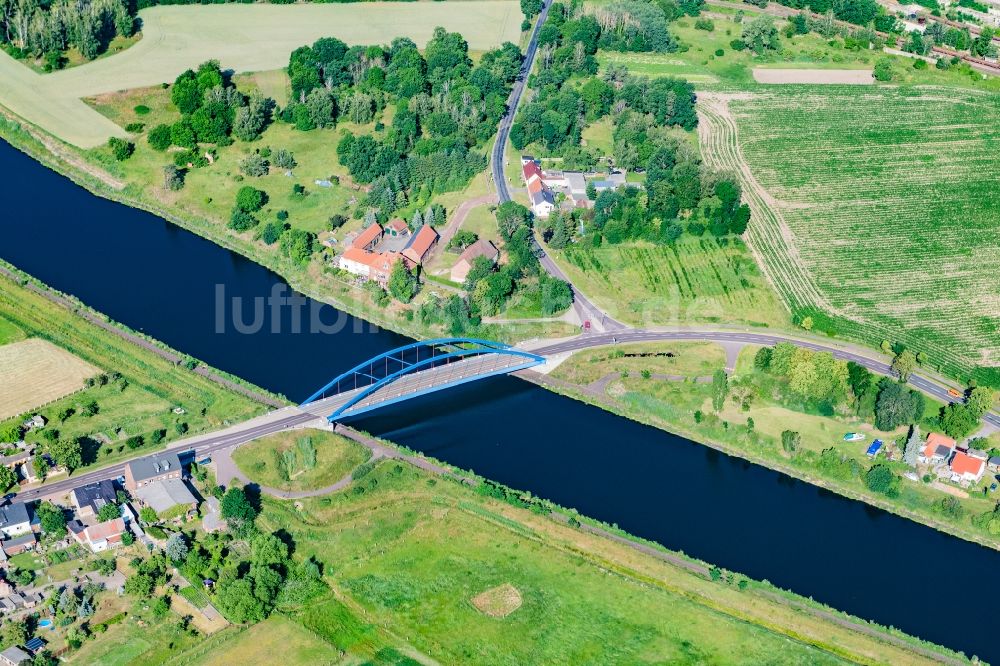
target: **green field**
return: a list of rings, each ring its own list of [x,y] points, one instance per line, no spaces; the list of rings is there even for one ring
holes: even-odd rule
[[[370,451],[359,444],[337,434],[321,430],[307,429],[277,433],[241,446],[233,453],[233,459],[243,473],[253,481],[269,487],[287,490],[310,490],[328,486],[347,476],[351,471],[370,457]],[[316,452],[316,464],[311,468],[304,464],[300,441],[309,438]],[[291,463],[285,462],[284,455],[288,455]]]
[[[728,114],[719,111],[724,102],[708,107],[708,144],[702,147],[719,167],[739,168],[736,143],[764,193],[757,192],[757,217],[747,237],[781,294],[797,311],[808,312],[812,308],[849,322],[850,333],[876,345],[884,338],[926,351],[932,364],[950,372],[966,372],[974,366],[1000,364],[1000,302],[996,285],[1000,279],[1000,252],[995,241],[1000,228],[1000,192],[994,179],[1000,163],[997,147],[1000,107],[995,96],[956,89],[920,88],[783,87],[766,93],[739,97],[728,102]]]
[[[12,323],[6,319],[0,318],[0,345],[18,341],[24,339],[24,333]]]
[[[235,422],[262,413],[264,407],[201,376],[107,332],[66,309],[60,307],[6,278],[0,278],[0,316],[32,337],[42,338],[70,352],[107,373],[118,371],[127,383],[113,382],[92,387],[58,400],[38,410],[50,423],[46,429],[58,429],[61,439],[84,437],[84,465],[103,464],[152,448],[148,438],[153,430],[166,429],[167,441],[179,437],[174,424],[185,422],[190,432],[216,429],[226,422]],[[147,436],[146,448],[133,451],[124,446],[126,438],[140,434]],[[100,410],[92,416],[82,415],[82,404],[96,401]],[[56,415],[65,407],[76,409],[76,413],[63,423]],[[180,416],[171,412],[177,406],[186,412]],[[42,441],[39,434],[31,434],[29,441]]]
[[[478,496],[463,486],[433,479],[409,465],[385,461],[351,491],[292,504],[266,499],[260,521],[266,530],[285,529],[296,544],[296,557],[317,557],[337,595],[291,613],[296,620],[346,653],[367,660],[390,649],[422,656],[419,662],[478,664],[681,663],[835,663],[841,656],[896,663],[918,660],[917,656],[820,620],[810,613],[793,610],[757,583],[719,582],[530,512]],[[482,593],[505,585],[516,589],[517,601],[478,607],[473,600]]]
[[[183,655],[183,659],[177,663],[204,666],[228,666],[232,664],[274,664],[276,655],[280,655],[280,663],[290,666],[299,665],[342,663],[342,656],[338,650],[304,627],[284,616],[274,615],[265,621],[248,629],[231,628],[217,634],[201,645]]]
[[[733,241],[726,245],[711,237],[696,238],[687,236],[672,246],[658,246],[646,243],[628,243],[616,246],[608,245],[598,248],[578,246],[562,251],[552,251],[574,284],[616,319],[641,326],[663,326],[681,323],[738,323],[756,326],[778,326],[787,322],[788,314],[774,294],[740,241]]]
[[[209,59],[218,59],[223,67],[239,72],[270,70],[285,66],[292,50],[322,37],[337,37],[350,44],[388,44],[394,37],[408,36],[421,46],[429,40],[436,25],[462,34],[473,50],[488,50],[506,41],[519,42],[521,14],[517,3],[507,0],[467,0],[460,2],[370,2],[350,4],[236,4],[189,7],[159,6],[140,11],[143,37],[137,44],[115,55],[47,75],[39,74],[0,52],[0,104],[65,141],[86,148],[104,144],[110,135],[122,135],[122,131],[81,103],[83,97],[153,85],[172,80],[185,69]]]

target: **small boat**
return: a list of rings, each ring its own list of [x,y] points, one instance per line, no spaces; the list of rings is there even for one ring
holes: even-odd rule
[[[862,440],[866,438],[866,434],[855,432],[851,432],[844,435],[843,439],[850,442]]]
[[[878,455],[878,453],[883,446],[883,442],[879,439],[875,439],[868,449],[867,452],[868,457],[873,458]]]

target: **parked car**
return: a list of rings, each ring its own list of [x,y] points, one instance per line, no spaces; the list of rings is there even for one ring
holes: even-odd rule
[[[948,394],[953,397],[958,398],[964,397],[963,396],[963,394],[957,390],[952,388],[948,388]]]

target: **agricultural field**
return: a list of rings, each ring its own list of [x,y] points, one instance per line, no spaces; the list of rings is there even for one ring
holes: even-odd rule
[[[233,459],[242,472],[253,481],[269,487],[287,490],[310,490],[328,486],[349,475],[351,471],[370,457],[370,450],[353,441],[334,433],[316,429],[307,429],[284,432],[271,435],[238,447],[233,454]]]
[[[32,339],[0,346],[0,420],[21,414],[84,388],[84,381],[100,373],[99,369],[45,340]]]
[[[280,655],[280,662],[287,666],[340,663],[343,659],[340,651],[301,625],[282,615],[274,615],[260,624],[247,628],[233,628],[225,631],[184,655],[183,663],[201,666],[227,666],[231,664],[261,665],[274,663],[276,655]]]
[[[938,88],[780,87],[761,93],[720,96],[702,101],[702,149],[712,167],[743,170],[755,215],[746,239],[780,294],[799,315],[812,314],[819,328],[832,328],[875,345],[885,338],[927,352],[931,364],[954,374],[967,374],[976,366],[1000,365],[1000,252],[995,241],[1000,227],[1000,198],[994,176],[1000,164],[1000,156],[995,149],[1000,112],[995,98],[984,93]]]
[[[201,376],[107,332],[79,316],[5,278],[0,280],[0,316],[31,337],[27,342],[53,348],[96,372],[120,372],[121,379],[93,386],[54,401],[37,411],[49,420],[46,430],[56,428],[63,439],[82,437],[84,465],[104,464],[136,452],[125,447],[126,438],[136,435],[146,435],[146,448],[153,448],[148,436],[155,430],[166,430],[166,436],[159,446],[181,435],[176,424],[185,423],[188,432],[218,429],[225,421],[243,420],[264,412],[264,407]],[[75,410],[65,421],[60,421],[58,414],[65,409]],[[92,402],[97,404],[97,411],[89,415],[84,406]],[[0,372],[7,372],[11,364],[0,362]],[[180,406],[185,412],[179,416],[171,410]],[[5,390],[11,385],[2,380],[0,390]],[[41,441],[37,435],[31,434],[28,441]]]
[[[552,252],[575,285],[610,315],[621,321],[644,327],[699,323],[740,324],[755,326],[780,326],[787,323],[788,315],[740,241],[732,241],[727,244],[707,236],[702,238],[684,237],[673,246],[657,246],[645,243],[630,243],[596,248],[579,246]]]
[[[144,9],[139,14],[144,37],[132,47],[109,57],[47,75],[40,74],[0,52],[0,79],[6,82],[0,90],[0,104],[27,120],[67,142],[83,148],[100,146],[111,136],[123,136],[121,128],[100,117],[79,100],[84,97],[154,85],[172,80],[185,69],[209,59],[219,59],[223,67],[238,72],[257,72],[286,66],[291,50],[322,37],[337,37],[350,44],[389,43],[394,37],[407,36],[421,46],[429,40],[436,25],[462,34],[473,50],[485,51],[508,41],[519,43],[521,17],[518,3],[507,0],[465,0],[461,2],[364,3],[350,4],[237,4],[196,6],[161,6]]]
[[[530,512],[478,496],[465,487],[429,478],[425,473],[400,463],[383,462],[349,492],[301,501],[298,505],[266,499],[260,521],[266,529],[285,529],[296,544],[296,556],[318,558],[337,596],[291,613],[291,617],[348,654],[370,659],[384,653],[423,655],[417,660],[472,664],[537,663],[639,663],[648,661],[829,663],[839,661],[829,649],[818,650],[810,644],[836,645],[835,653],[888,661],[916,659],[915,655],[881,652],[896,649],[824,623],[808,612],[795,611],[756,585],[716,584],[703,575],[649,557]],[[782,633],[793,626],[794,641]]]

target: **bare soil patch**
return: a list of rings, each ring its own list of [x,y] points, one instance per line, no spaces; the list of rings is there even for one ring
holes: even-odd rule
[[[487,590],[472,598],[471,603],[482,613],[491,617],[502,618],[508,616],[522,606],[522,597],[520,591],[509,582],[501,585]]]
[[[771,84],[830,84],[853,85],[870,85],[875,82],[871,70],[803,69],[783,69],[753,68],[753,77],[758,83]]]
[[[100,370],[65,350],[41,339],[30,339],[0,347],[0,419],[4,419],[36,408],[79,390],[84,387],[84,380],[98,374]]]

